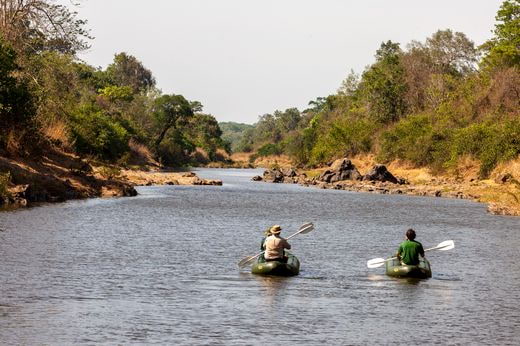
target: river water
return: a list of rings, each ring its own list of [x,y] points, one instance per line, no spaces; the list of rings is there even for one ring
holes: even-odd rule
[[[138,188],[140,195],[133,198],[83,200],[0,213],[0,315],[0,343],[5,345],[64,344],[292,345],[464,344],[520,345],[520,228],[520,218],[487,215],[484,205],[462,200],[369,194],[251,182],[250,178],[260,172],[253,170],[204,170],[197,171],[203,177],[222,179],[224,186],[167,186]],[[237,269],[236,263],[244,256],[257,253],[263,230],[274,224],[281,224],[287,237],[308,220],[315,223],[315,231],[292,239],[293,251],[302,262],[300,275],[292,278],[259,277]],[[384,268],[366,269],[366,260],[391,255],[410,226],[416,229],[419,241],[429,248],[447,239],[454,239],[457,248],[446,252],[429,252],[434,277],[420,282],[385,277]]]

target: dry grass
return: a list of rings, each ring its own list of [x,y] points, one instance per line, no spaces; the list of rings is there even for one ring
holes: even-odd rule
[[[294,164],[290,158],[286,155],[273,155],[271,156],[261,157],[255,160],[254,164],[256,167],[271,168],[277,167],[282,168],[289,168],[294,166]]]
[[[42,130],[44,136],[48,138],[55,143],[57,143],[65,149],[69,149],[73,146],[70,140],[70,132],[68,127],[65,122],[58,120],[45,126]]]
[[[502,174],[509,173],[517,180],[520,181],[520,158],[519,156],[516,160],[512,160],[507,162],[498,164],[496,168],[492,171],[491,175],[492,179]]]
[[[145,165],[150,164],[148,165],[159,166],[161,165],[154,159],[153,155],[147,146],[136,141],[131,139],[128,144],[133,156],[133,160],[136,164]]]

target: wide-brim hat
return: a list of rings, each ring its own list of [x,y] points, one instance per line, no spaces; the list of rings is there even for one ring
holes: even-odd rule
[[[271,227],[270,232],[272,234],[280,234],[282,229],[280,225],[275,225]]]

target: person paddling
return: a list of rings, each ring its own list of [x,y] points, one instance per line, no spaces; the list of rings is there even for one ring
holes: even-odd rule
[[[282,228],[278,225],[274,225],[270,230],[270,234],[266,239],[264,243],[265,249],[264,257],[266,261],[276,261],[287,262],[287,257],[284,256],[284,249],[291,249],[291,245],[287,242],[288,241],[280,236]]]
[[[423,247],[421,243],[417,241],[415,241],[416,235],[415,231],[412,229],[408,229],[406,233],[406,240],[400,244],[397,254],[397,258],[401,261],[401,264],[406,265],[419,265],[419,256],[422,256],[424,258],[425,255]]]

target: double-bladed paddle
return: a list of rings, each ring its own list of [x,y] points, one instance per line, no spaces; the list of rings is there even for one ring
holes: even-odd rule
[[[299,234],[305,234],[311,232],[314,228],[314,227],[313,223],[306,223],[301,226],[297,232],[286,238],[288,240],[295,236]],[[242,268],[264,253],[266,251],[263,251],[253,256],[249,256],[245,258],[244,258],[240,261],[238,263],[239,268]]]
[[[436,250],[445,251],[453,249],[455,247],[454,242],[453,240],[449,240],[439,243],[437,246],[430,248],[424,250],[425,252],[433,250]],[[397,258],[398,257],[393,257],[388,259],[380,258],[375,258],[368,261],[367,262],[367,267],[370,268],[376,268],[382,266],[387,261],[392,260]]]

